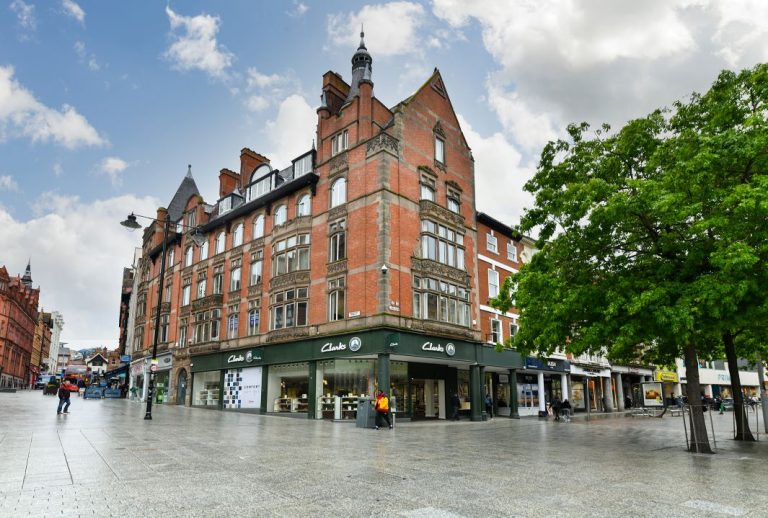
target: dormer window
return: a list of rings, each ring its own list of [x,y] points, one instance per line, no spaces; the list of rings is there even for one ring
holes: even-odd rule
[[[229,196],[219,201],[219,214],[223,214],[231,210],[232,208],[232,198],[233,197]]]
[[[268,164],[263,164],[257,168],[252,174],[250,179],[250,183],[247,189],[247,193],[248,201],[255,199],[271,191],[272,187],[272,180],[271,169]]]
[[[310,153],[296,160],[293,164],[294,179],[304,175],[313,171],[313,157],[312,153]]]
[[[335,155],[347,149],[348,147],[348,131],[344,130],[331,138],[331,154]]]

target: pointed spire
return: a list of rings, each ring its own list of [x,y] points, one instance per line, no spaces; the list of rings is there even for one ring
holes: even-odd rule
[[[361,38],[359,47],[357,48],[360,49],[367,49],[364,42],[364,32],[363,25],[361,22],[361,27],[360,38]]]
[[[188,171],[186,175],[187,178],[192,178],[191,164],[188,164]]]
[[[22,278],[22,283],[29,288],[32,288],[31,264],[31,258],[28,259],[28,264],[27,264],[24,276]]]

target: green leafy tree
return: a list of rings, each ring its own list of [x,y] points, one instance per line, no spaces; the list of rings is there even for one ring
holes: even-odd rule
[[[546,354],[562,348],[574,354],[603,353],[613,360],[642,360],[665,365],[682,355],[686,366],[688,401],[696,406],[701,400],[697,357],[709,357],[723,347],[729,357],[740,333],[746,333],[767,305],[759,287],[766,285],[765,261],[768,244],[766,218],[766,96],[768,81],[764,64],[738,74],[723,72],[708,93],[676,104],[673,111],[658,110],[611,133],[607,125],[592,133],[586,124],[569,126],[569,138],[549,143],[543,151],[537,171],[525,188],[535,196],[535,204],[522,219],[520,231],[539,230],[539,253],[513,277],[513,295],[520,310],[520,329],[512,344],[523,354],[535,351]],[[692,411],[693,452],[711,452],[700,404]],[[739,419],[743,438],[749,439],[747,424]],[[738,386],[738,371],[734,355],[731,369]]]

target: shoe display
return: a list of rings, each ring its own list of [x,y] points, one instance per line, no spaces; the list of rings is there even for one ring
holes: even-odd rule
[[[377,426],[374,427],[376,428],[374,429],[379,430],[379,427]]]

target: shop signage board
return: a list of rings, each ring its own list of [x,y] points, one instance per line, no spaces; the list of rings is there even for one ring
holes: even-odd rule
[[[654,381],[666,382],[679,383],[679,378],[677,372],[665,371],[655,371],[654,374]]]
[[[527,357],[525,360],[525,368],[538,370],[562,372],[571,372],[571,367],[570,362],[562,360],[546,359],[531,357]]]
[[[648,407],[663,407],[663,391],[661,382],[645,382],[641,383],[643,398],[643,406]]]
[[[130,363],[131,361],[131,356],[129,355],[121,355],[120,358],[121,363]]]

